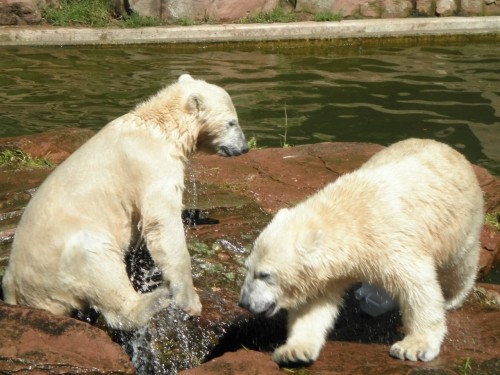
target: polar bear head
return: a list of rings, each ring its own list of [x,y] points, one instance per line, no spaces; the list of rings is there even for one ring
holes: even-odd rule
[[[190,113],[194,115],[200,127],[198,135],[196,149],[207,152],[217,152],[223,156],[236,156],[248,152],[248,147],[247,142],[239,124],[238,117],[230,96],[224,89],[216,85],[210,84],[202,80],[193,79],[189,74],[182,74],[178,80],[178,84],[186,94],[186,108]]]
[[[183,74],[176,81],[136,107],[133,114],[141,119],[140,124],[148,126],[157,136],[170,139],[182,152],[186,156],[196,149],[210,153],[218,153],[223,156],[236,156],[248,152],[248,146],[238,121],[238,117],[229,94],[221,87],[193,78],[188,74]]]
[[[251,254],[247,259],[245,263],[247,271],[244,283],[241,290],[239,305],[255,313],[262,313],[269,317],[275,314],[281,309],[293,309],[306,302],[308,298],[314,298],[322,287],[321,279],[328,279],[328,275],[323,278],[322,262],[319,248],[322,241],[322,232],[313,228],[309,230],[303,227],[304,221],[311,222],[310,218],[305,218],[302,214],[297,215],[294,209],[281,209],[271,222],[262,232],[256,240]],[[316,221],[312,217],[312,222]]]

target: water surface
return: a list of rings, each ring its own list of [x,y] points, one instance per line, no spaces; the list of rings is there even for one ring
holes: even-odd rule
[[[426,137],[440,140],[457,148],[473,162],[482,165],[500,177],[500,45],[484,43],[453,45],[427,45],[387,48],[339,48],[326,42],[312,44],[253,46],[248,45],[196,46],[177,48],[165,46],[55,47],[0,47],[0,137],[30,134],[68,127],[79,127],[97,130],[185,72],[222,86],[231,94],[247,137],[255,137],[259,146],[279,147],[285,142],[292,145],[325,141],[373,142],[386,145],[408,137]]]

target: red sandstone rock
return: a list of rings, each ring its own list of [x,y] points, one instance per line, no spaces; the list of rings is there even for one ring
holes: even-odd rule
[[[271,213],[282,207],[293,205],[341,175],[358,167],[373,154],[383,148],[379,145],[354,143],[322,143],[288,148],[253,151],[241,157],[229,159],[216,156],[196,155],[191,162],[191,170],[202,187],[198,192],[198,205],[203,205],[220,223],[192,228],[187,236],[208,244],[228,238],[232,244],[249,244],[271,217]],[[499,309],[489,300],[500,298],[495,292],[476,293],[474,302],[468,303],[465,308],[449,314],[450,333],[443,346],[443,352],[438,359],[428,364],[403,362],[390,358],[387,353],[389,342],[380,343],[386,333],[397,334],[398,325],[389,320],[377,321],[366,321],[356,313],[349,314],[339,324],[332,339],[328,342],[319,359],[310,369],[315,374],[341,374],[373,373],[373,369],[383,369],[393,373],[411,373],[420,369],[437,369],[450,372],[459,365],[458,361],[470,358],[478,369],[495,363],[496,338],[499,334]],[[104,346],[117,348],[103,332],[95,333],[92,327],[67,318],[57,317],[35,310],[0,305],[0,357],[10,358],[0,363],[0,372],[24,371],[15,359],[24,359],[36,348],[40,357],[30,357],[34,371],[45,371],[47,364],[64,363],[57,371],[52,368],[52,373],[70,373],[86,366],[94,366],[104,373],[127,371],[128,365],[123,365],[123,352],[110,351],[110,360],[103,359]],[[201,327],[214,327],[220,344],[232,334],[232,345],[228,350],[235,350],[242,346],[252,347],[253,339],[242,334],[238,324],[250,316],[237,307],[237,291],[228,289],[223,275],[237,274],[240,264],[232,249],[218,246],[212,262],[223,266],[223,270],[215,273],[207,280],[207,273],[201,273],[194,254],[195,285],[200,292],[204,306],[203,316],[197,324]],[[241,350],[235,353],[228,353],[197,370],[196,374],[253,373],[272,374],[278,371],[267,353]],[[16,194],[24,194],[28,186],[34,189],[50,170],[43,170],[34,178],[35,171],[24,171],[23,175],[2,172],[3,179],[0,183],[0,233],[3,215],[11,208]],[[13,341],[35,345],[34,334],[21,335],[39,320],[41,315],[53,332],[69,332],[66,327],[74,329],[75,343],[93,350],[94,358],[82,353],[60,337],[55,338],[47,333],[37,347],[29,346],[30,352],[3,339],[14,332]],[[29,142],[22,139],[9,139],[8,143],[22,148],[42,144],[42,148],[34,152],[44,156],[47,152],[59,154],[63,136],[45,134],[28,138]],[[484,168],[474,167],[484,192],[488,210],[498,210],[500,206],[500,180],[492,176]],[[491,267],[495,254],[499,253],[499,234],[486,226],[482,236],[482,266],[485,272]],[[245,328],[251,334],[258,328],[273,339],[273,326],[260,328],[265,322],[260,320]],[[73,149],[87,137],[83,131],[81,138],[75,130]],[[93,346],[94,334],[98,337],[99,347]],[[218,355],[222,354],[225,346],[218,344]],[[0,151],[4,146],[5,140],[0,140]],[[159,315],[155,324],[165,318]],[[35,332],[41,329],[35,324]]]
[[[63,130],[32,135],[27,136],[2,138],[0,140],[0,151],[4,149],[20,149],[31,156],[39,158],[45,158],[51,162],[56,164],[60,164],[64,160],[81,145],[92,136],[96,133],[87,129],[81,129],[69,128]]]
[[[45,311],[15,306],[9,306],[0,301],[0,373],[11,374],[17,373],[50,374],[92,373],[107,374],[131,374],[136,373],[128,357],[117,344],[113,343],[105,332],[88,324],[69,318],[57,317]]]
[[[448,313],[448,334],[444,341],[440,355],[435,360],[426,363],[420,362],[402,361],[389,356],[388,351],[391,341],[380,342],[380,338],[368,338],[369,334],[358,333],[358,341],[332,338],[326,343],[317,361],[307,368],[304,373],[318,375],[396,374],[421,374],[432,373],[449,374],[462,373],[459,368],[464,368],[466,361],[471,365],[470,374],[491,374],[498,373],[499,366],[498,339],[500,335],[500,289],[499,285],[481,284],[462,308]],[[233,353],[228,353],[196,368],[180,372],[179,375],[205,375],[228,374],[248,375],[257,374],[285,374],[286,370],[279,371],[271,360],[271,353],[263,353],[252,351],[240,350]],[[353,324],[354,328],[339,326],[338,330],[361,330]],[[289,373],[299,373],[300,369],[291,369]],[[375,325],[373,318],[371,325]],[[366,326],[370,329],[370,323]]]

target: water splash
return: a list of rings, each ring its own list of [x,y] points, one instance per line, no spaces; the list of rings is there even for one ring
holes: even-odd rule
[[[164,375],[175,375],[179,371],[200,365],[208,354],[211,348],[218,339],[212,330],[200,327],[197,318],[191,318],[173,305],[157,314],[146,326],[129,333],[119,332],[121,344],[130,356],[138,375],[149,375],[153,374]]]

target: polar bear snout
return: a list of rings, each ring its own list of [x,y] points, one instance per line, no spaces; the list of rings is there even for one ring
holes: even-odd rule
[[[224,135],[220,140],[218,150],[218,154],[225,157],[238,156],[247,153],[249,149],[246,139],[243,132],[238,124],[237,120],[230,120],[226,125],[227,129],[224,133]]]
[[[229,146],[221,146],[219,150],[218,154],[225,157],[238,156],[246,153],[249,151],[248,147],[237,148]]]
[[[239,302],[239,306],[246,309],[255,314],[263,314],[267,317],[273,316],[278,310],[276,294],[264,281],[256,279],[251,280],[246,280],[241,290]]]

